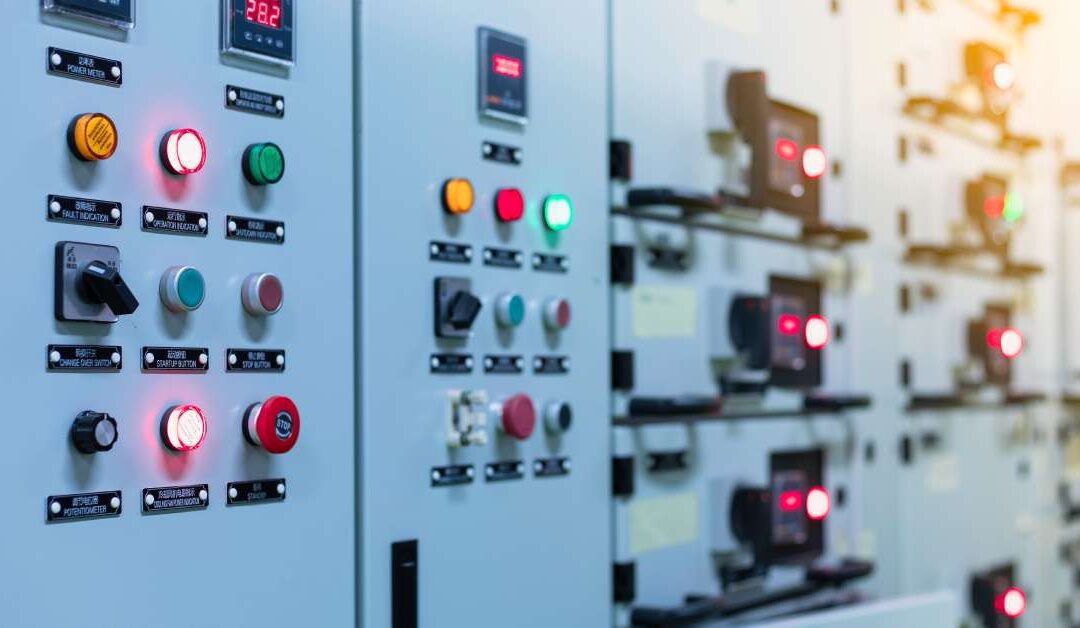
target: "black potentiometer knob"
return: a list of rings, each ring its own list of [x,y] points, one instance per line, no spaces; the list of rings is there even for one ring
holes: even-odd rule
[[[118,438],[118,430],[116,420],[108,414],[94,411],[84,411],[77,416],[72,424],[71,433],[72,443],[79,452],[89,454],[111,450]]]

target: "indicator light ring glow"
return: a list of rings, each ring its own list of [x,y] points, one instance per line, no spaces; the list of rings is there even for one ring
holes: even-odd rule
[[[1026,610],[1026,595],[1024,591],[1018,587],[1011,586],[995,598],[995,610],[1000,614],[1010,619],[1016,619],[1022,616]]]
[[[191,128],[171,130],[163,136],[160,146],[160,157],[163,167],[172,174],[182,176],[197,173],[204,167],[207,159],[207,153],[205,141],[199,132]]]
[[[192,451],[199,448],[205,440],[208,431],[206,417],[198,406],[187,404],[174,407],[168,410],[162,418],[161,427],[161,434],[163,442],[168,449],[177,452],[183,452]]]
[[[805,499],[807,517],[813,521],[824,521],[828,516],[831,511],[831,498],[828,492],[824,487],[818,486],[808,490]]]

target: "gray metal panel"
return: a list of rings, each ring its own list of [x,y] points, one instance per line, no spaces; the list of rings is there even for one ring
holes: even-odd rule
[[[398,540],[419,539],[419,624],[481,627],[600,626],[610,623],[611,575],[609,510],[610,476],[608,399],[606,17],[605,2],[572,0],[536,3],[473,0],[449,3],[410,1],[364,3],[360,18],[360,178],[362,407],[362,601],[364,625],[387,626],[390,622],[390,544]],[[495,375],[430,375],[428,355],[452,346],[433,338],[432,281],[443,275],[468,277],[484,303],[472,337],[461,350],[473,353],[565,354],[571,358],[570,376]],[[497,443],[450,452],[446,444],[445,414],[448,388],[486,389],[494,401],[522,391],[539,403],[563,398],[574,405],[576,424],[560,443],[538,431],[523,444]],[[528,40],[529,122],[525,128],[477,119],[476,28],[487,25]],[[430,467],[452,463],[483,464],[508,458],[531,459],[556,455],[568,456],[574,466],[568,477],[489,484],[482,481],[456,488],[430,488]],[[433,240],[470,243],[478,255],[484,245],[569,255],[570,271],[564,275],[484,267],[428,262],[428,244]],[[469,177],[478,191],[475,209],[458,222],[444,217],[438,194],[448,177]],[[498,337],[491,298],[512,288],[529,301],[525,323],[510,337]],[[539,218],[539,202],[551,193],[568,193],[577,208],[573,226],[557,236],[546,232]],[[538,306],[545,297],[565,294],[574,307],[574,323],[554,342],[543,333]],[[519,186],[527,199],[526,219],[507,228],[495,224],[491,195],[500,186]],[[480,148],[485,139],[521,147],[525,153],[522,167],[481,161]]]
[[[6,88],[0,111],[7,122],[3,160],[7,239],[0,260],[7,270],[6,360],[0,370],[7,401],[7,449],[0,462],[5,488],[0,605],[5,625],[32,626],[345,626],[354,622],[353,393],[352,141],[350,1],[299,2],[299,63],[288,76],[246,71],[219,59],[219,2],[138,2],[138,23],[125,40],[40,18],[40,2],[14,2],[5,7]],[[53,318],[53,246],[62,239],[119,246],[122,273],[142,303],[138,311],[113,326],[56,323]],[[246,406],[278,393],[294,398],[305,422],[296,449],[273,459],[244,443],[239,422]],[[63,134],[74,114],[104,111],[120,125],[120,147],[114,158],[91,167],[71,159]],[[123,345],[126,365],[120,374],[52,374],[43,368],[47,343],[98,343]],[[125,84],[117,89],[45,74],[47,45],[122,60]],[[124,509],[120,518],[45,525],[46,495],[123,489]],[[156,155],[162,133],[182,125],[197,128],[208,141],[207,168],[180,183],[165,176]],[[47,193],[121,201],[126,215],[119,231],[45,221]],[[165,453],[157,432],[161,416],[172,403],[198,403],[209,416],[209,434],[202,448],[181,457]],[[207,298],[201,309],[182,317],[168,313],[158,297],[158,278],[173,264],[192,264],[207,277]],[[153,375],[139,372],[139,349],[145,345],[209,346],[210,372],[200,375]],[[270,191],[250,191],[241,176],[240,157],[247,143],[272,140],[283,146],[289,166],[284,180]],[[88,457],[75,453],[67,439],[74,415],[89,408],[117,416],[121,437],[113,451]],[[288,293],[284,310],[268,322],[249,321],[240,305],[240,284],[255,270],[279,273]],[[142,488],[208,482],[211,504],[206,511],[143,516],[139,504]],[[210,212],[209,237],[195,238],[146,233],[139,228],[143,203]],[[285,220],[289,235],[283,247],[225,240],[225,213]],[[228,111],[223,104],[226,83],[285,95],[289,107],[283,121]],[[283,348],[288,354],[287,370],[281,375],[226,374],[223,363],[227,347]],[[226,482],[286,477],[290,494],[282,504],[226,508]]]

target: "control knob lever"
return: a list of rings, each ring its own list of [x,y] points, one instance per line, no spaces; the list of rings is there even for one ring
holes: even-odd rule
[[[132,314],[137,310],[139,303],[117,269],[99,260],[95,260],[86,265],[82,270],[80,274],[82,284],[87,290],[92,299],[99,303],[104,303],[116,316]]]

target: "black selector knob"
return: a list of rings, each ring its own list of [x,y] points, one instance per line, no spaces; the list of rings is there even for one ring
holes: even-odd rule
[[[481,302],[477,297],[466,291],[462,291],[453,296],[449,304],[448,322],[455,330],[464,331],[471,329],[481,309]]]
[[[100,303],[104,303],[116,316],[131,314],[135,312],[140,304],[118,271],[104,262],[100,261],[93,261],[86,265],[80,273],[82,283],[91,297]]]
[[[118,430],[116,420],[108,414],[94,411],[84,411],[75,418],[71,430],[71,437],[73,444],[78,451],[85,454],[91,454],[111,450],[118,438]]]

